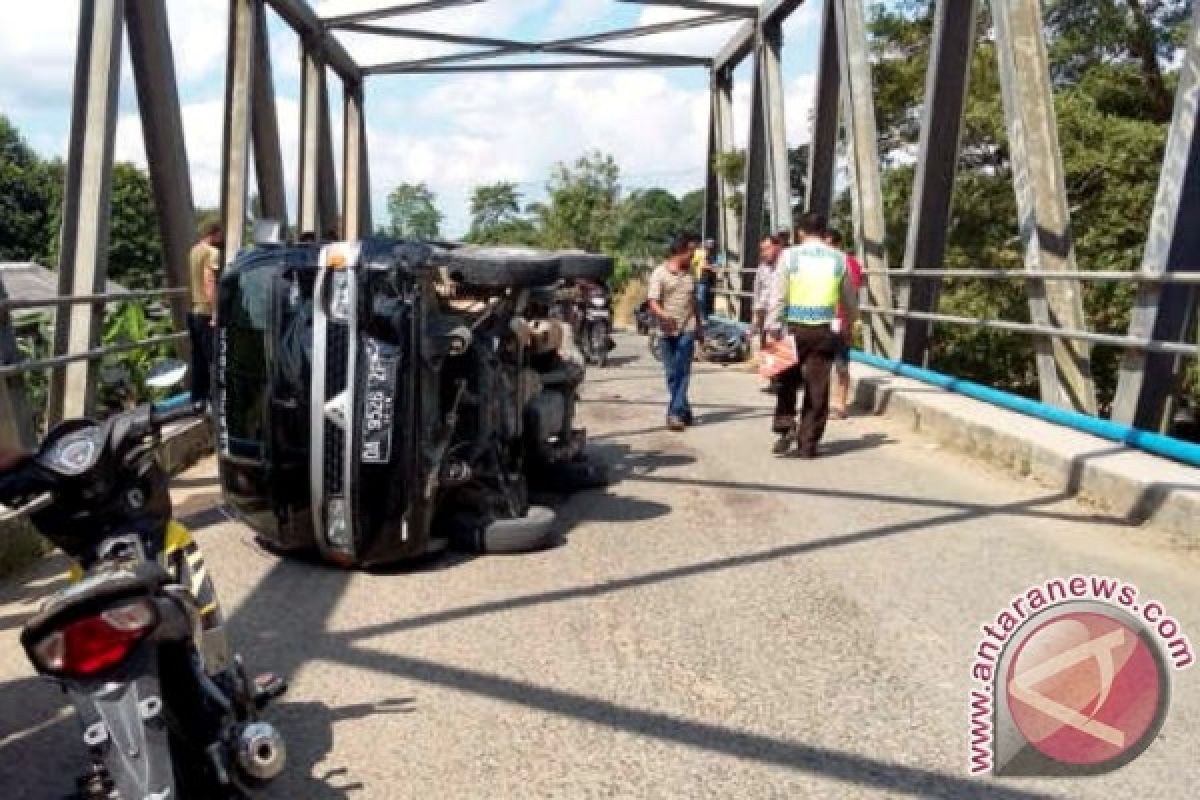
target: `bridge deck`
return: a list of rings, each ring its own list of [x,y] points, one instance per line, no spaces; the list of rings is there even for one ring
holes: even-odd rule
[[[178,480],[180,513],[193,521],[232,620],[237,643],[252,665],[290,674],[294,689],[274,713],[293,747],[286,776],[265,794],[271,798],[524,797],[780,797],[941,796],[1180,797],[1200,782],[1194,734],[1200,727],[1200,689],[1194,669],[1178,675],[1164,733],[1140,759],[1110,776],[1074,781],[981,782],[966,776],[968,670],[982,625],[1029,584],[1078,572],[1124,578],[1159,600],[1199,642],[1198,557],[1142,536],[1113,517],[949,453],[883,419],[863,416],[831,424],[827,458],[812,462],[774,459],[769,453],[769,400],[751,374],[704,365],[693,380],[701,426],[680,436],[663,431],[662,376],[637,339],[622,339],[616,366],[591,373],[584,410],[597,453],[614,464],[621,480],[607,491],[576,496],[561,508],[570,527],[563,547],[518,557],[452,558],[416,572],[362,575],[277,559],[257,549],[245,528],[219,518],[211,461]],[[59,561],[49,559],[0,591],[0,780],[6,798],[56,797],[68,790],[80,755],[76,732],[54,688],[33,680],[16,643],[17,628],[36,600],[61,582]]]

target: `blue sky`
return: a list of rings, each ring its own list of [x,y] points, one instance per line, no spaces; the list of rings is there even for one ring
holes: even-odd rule
[[[374,213],[382,220],[386,192],[399,181],[427,182],[438,196],[448,235],[462,234],[467,222],[466,201],[472,186],[502,180],[515,181],[529,200],[538,198],[551,165],[595,148],[612,153],[622,167],[625,188],[660,186],[680,192],[702,185],[707,113],[707,76],[703,69],[681,70],[401,77],[379,76],[368,80],[366,101]],[[65,154],[79,0],[41,0],[7,7],[0,36],[0,108],[44,156]],[[167,0],[195,195],[198,205],[215,205],[218,193],[227,5],[226,0]],[[490,0],[481,4],[381,21],[445,32],[537,40],[691,16],[691,12],[603,0]],[[807,141],[820,2],[810,0],[787,23],[784,72],[790,145]],[[298,40],[273,14],[270,35],[285,162],[294,209],[299,82]],[[610,47],[711,56],[734,33],[737,22],[604,45]],[[450,45],[350,35],[343,42],[361,64],[434,56],[460,49]],[[117,158],[146,163],[127,54],[116,149]],[[738,71],[734,118],[738,137],[744,137],[747,123],[749,66]],[[322,0],[313,4],[322,16],[377,6],[369,0]],[[340,147],[340,84],[330,81],[336,147]]]

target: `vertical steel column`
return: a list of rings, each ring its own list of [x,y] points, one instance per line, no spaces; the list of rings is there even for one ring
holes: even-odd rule
[[[25,375],[12,375],[0,378],[0,447],[27,450],[35,449],[37,443],[32,424]],[[0,365],[18,364],[20,358],[11,324],[10,312],[0,309]],[[4,284],[0,280],[0,301],[8,299]]]
[[[755,36],[749,135],[747,141],[741,235],[741,280],[735,284],[743,292],[750,291],[753,284],[752,270],[758,266],[758,244],[763,235],[763,225],[765,210],[768,151],[767,88],[765,84],[765,59],[763,52],[766,48],[762,27],[756,27]],[[745,320],[749,320],[752,304],[748,298],[741,298],[738,317]]]
[[[824,0],[822,14],[822,31],[817,76],[816,94],[813,109],[813,125],[809,157],[805,209],[817,212],[828,217],[832,209],[840,108],[841,76],[836,0]]]
[[[317,232],[323,236],[334,235],[342,228],[339,220],[337,179],[336,175],[328,87],[328,79],[321,80],[320,89],[319,121],[320,127],[318,174],[318,206],[320,227]]]
[[[721,236],[722,225],[720,219],[722,215],[719,184],[715,164],[716,158],[719,154],[720,133],[718,129],[718,91],[715,72],[710,70],[709,78],[710,84],[709,117],[707,136],[705,172],[705,197],[702,226],[703,238],[717,240],[719,251],[724,252],[725,242]]]
[[[322,133],[320,107],[326,93],[324,88],[326,77],[324,64],[308,43],[302,41],[302,77],[301,92],[299,166],[299,232],[318,235],[322,232],[320,226],[319,189]]]
[[[364,140],[363,99],[363,88],[361,84],[346,85],[344,90],[343,183],[343,204],[344,212],[342,236],[347,239],[357,239],[369,232],[369,228],[363,225],[362,212],[364,197],[362,183],[365,176],[365,155],[362,149]]]
[[[360,100],[359,109],[360,121],[358,134],[359,138],[359,227],[364,236],[373,234],[374,228],[372,219],[371,200],[369,154],[365,107]]]
[[[106,287],[113,151],[120,72],[124,0],[87,0],[81,4],[69,148],[63,204],[63,221],[59,262],[59,295],[100,294]],[[96,363],[90,361],[74,362],[53,371],[50,392],[50,421],[90,414],[94,407]],[[93,349],[100,343],[104,303],[63,307],[56,311],[55,354],[60,355]]]
[[[958,0],[958,2],[935,4],[935,22],[926,85],[919,154],[915,174],[908,233],[903,266],[905,270],[942,269],[956,172],[959,157],[962,118],[968,90],[979,0]],[[897,317],[894,323],[896,353],[904,362],[927,366],[931,323]],[[900,311],[935,312],[939,286],[936,281],[902,279],[896,294]]]
[[[1200,107],[1200,5],[1197,5],[1177,91],[1176,102],[1141,271],[1152,276],[1175,272],[1200,272],[1200,136],[1196,136],[1197,114]],[[1151,430],[1166,430],[1173,412],[1171,398],[1177,387],[1181,367],[1180,358],[1167,354],[1128,351],[1123,359],[1113,411],[1114,420]],[[1130,336],[1166,341],[1181,341],[1195,333],[1197,311],[1195,286],[1145,284],[1140,288],[1130,324]]]
[[[286,232],[288,218],[285,180],[278,122],[265,6],[260,3],[255,5],[255,25],[253,99],[251,123],[255,170],[261,214],[264,218],[278,221]]]
[[[1011,152],[1020,228],[1027,270],[1076,270],[1064,175],[1046,53],[1039,0],[995,0],[992,4],[1003,99]],[[1041,398],[1046,403],[1095,414],[1096,399],[1090,364],[1090,345],[1081,341],[1069,341],[1048,337],[1035,337]],[[1083,330],[1086,326],[1080,284],[1069,281],[1026,281],[1033,323]]]
[[[131,60],[134,73],[147,160],[156,203],[167,285],[174,288],[190,286],[188,254],[196,236],[194,205],[167,13],[164,0],[143,0],[128,4],[126,11]],[[173,321],[177,330],[185,330],[185,314],[191,308],[187,297],[171,299]]]
[[[735,192],[733,185],[723,176],[718,176],[717,206],[720,250],[726,255],[726,267],[733,270],[740,269],[743,264],[740,220],[732,202]],[[733,81],[732,70],[717,70],[713,76],[713,112],[716,140],[715,148],[716,154],[721,155],[734,152],[733,117],[732,97],[733,91]],[[732,279],[729,284],[731,289],[741,285],[740,280]],[[739,276],[738,272],[731,272],[729,276]]]
[[[849,143],[852,180],[851,194],[856,212],[856,239],[864,267],[870,270],[886,270],[888,266],[886,243],[886,227],[882,197],[877,129],[868,46],[862,0],[835,0],[842,83],[844,87],[845,121]],[[890,319],[874,313],[866,318],[865,339],[868,350],[892,357],[894,353]],[[873,274],[866,281],[868,303],[884,308],[893,307],[889,278],[882,274]]]
[[[761,35],[762,47],[759,54],[762,66],[763,91],[766,143],[765,152],[770,201],[770,233],[791,228],[792,212],[792,192],[786,134],[786,121],[783,80],[781,63],[783,42],[782,20],[772,22],[764,21]]]
[[[228,40],[221,203],[225,243],[223,255],[224,266],[231,263],[243,245],[247,218],[247,189],[251,144],[251,128],[256,32],[256,8],[263,0],[230,0],[230,23]]]

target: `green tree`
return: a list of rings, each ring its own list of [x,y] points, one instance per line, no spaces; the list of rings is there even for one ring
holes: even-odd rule
[[[532,246],[540,242],[540,232],[531,220],[521,214],[521,195],[512,182],[500,182],[477,187],[473,192],[470,202],[471,225],[465,240],[476,244],[493,245],[506,244]]]
[[[141,168],[129,163],[116,163],[113,168],[112,181],[112,212],[110,221],[109,278],[129,288],[154,288],[164,285],[164,269],[162,247],[157,219],[157,208],[148,176]]]
[[[701,231],[704,224],[706,193],[704,189],[697,189],[686,193],[680,198],[679,227],[685,230]]]
[[[683,227],[680,201],[667,190],[659,188],[634,190],[619,203],[617,215],[616,247],[623,253],[636,256],[655,256],[662,255],[671,236]]]
[[[1135,270],[1140,263],[1158,178],[1176,76],[1163,70],[1189,21],[1190,4],[1173,0],[1050,0],[1045,5],[1049,53],[1076,254],[1081,269]],[[983,11],[972,65],[945,267],[1022,267],[1008,146],[990,16]],[[932,21],[930,0],[897,0],[874,6],[870,25],[890,261],[901,263],[914,173],[905,156],[916,148]],[[1028,394],[1036,394],[1037,383],[1029,337],[940,324],[935,331],[932,359],[936,367]],[[1028,305],[1021,284],[993,281],[951,280],[944,282],[938,309],[944,313],[1028,321]],[[1092,329],[1122,334],[1126,329],[1133,288],[1117,283],[1085,284],[1084,300]],[[1098,346],[1093,353],[1093,367],[1103,408],[1115,388],[1118,352]],[[844,213],[848,207],[843,196],[837,207]]]
[[[547,187],[548,201],[530,206],[537,218],[544,246],[554,248],[579,248],[595,252],[607,252],[613,248],[616,238],[620,170],[612,156],[595,151],[579,158],[571,165],[560,163],[553,168]]]
[[[398,238],[417,239],[437,239],[440,234],[440,226],[443,216],[436,206],[436,199],[434,194],[425,183],[416,184],[402,183],[393,189],[386,200],[390,219],[390,234]]]
[[[803,206],[806,200],[810,151],[810,145],[806,143],[796,147],[788,149],[788,164],[792,205],[793,209]]]
[[[517,217],[520,211],[520,202],[521,196],[513,182],[500,182],[476,187],[470,200],[471,234],[478,236]]]
[[[60,191],[54,163],[44,163],[27,144],[5,116],[0,113],[0,260],[49,262],[55,248]]]

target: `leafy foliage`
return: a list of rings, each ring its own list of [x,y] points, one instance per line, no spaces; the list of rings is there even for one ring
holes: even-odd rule
[[[434,194],[425,183],[416,184],[402,183],[393,189],[387,198],[387,206],[390,219],[390,234],[398,238],[415,239],[436,239],[440,234],[440,225],[444,215],[436,207]]]
[[[571,165],[560,163],[553,168],[547,187],[548,202],[533,207],[541,233],[542,245],[552,248],[578,248],[594,252],[612,251],[616,241],[617,213],[620,191],[620,169],[612,156],[595,151],[580,157]]]
[[[4,116],[0,113],[0,260],[17,261],[49,261],[56,236],[61,191],[54,179],[55,165],[41,160]]]
[[[470,203],[471,225],[466,240],[472,243],[486,245],[506,244],[533,245],[538,242],[538,232],[532,221],[521,213],[521,194],[510,181],[477,187],[473,192]]]
[[[1189,23],[1190,3],[1173,0],[1050,0],[1044,4],[1059,133],[1077,260],[1082,270],[1136,270],[1140,264],[1172,108],[1175,77],[1164,70]],[[1020,268],[1023,262],[1017,235],[1015,202],[991,21],[985,10],[977,27],[945,268]],[[911,161],[917,147],[932,24],[931,0],[898,0],[873,6],[871,24],[873,60],[890,262],[900,264],[906,237],[913,176]],[[949,325],[936,326],[932,359],[937,368],[1034,396],[1038,388],[1029,337]],[[952,280],[944,283],[938,310],[947,314],[1028,321],[1028,306],[1024,289],[1019,282]],[[1085,285],[1084,302],[1092,330],[1115,333],[1126,332],[1133,287],[1108,282]],[[1092,364],[1103,409],[1112,400],[1120,353],[1096,347]],[[837,205],[838,223],[845,226],[849,204],[843,195]]]

